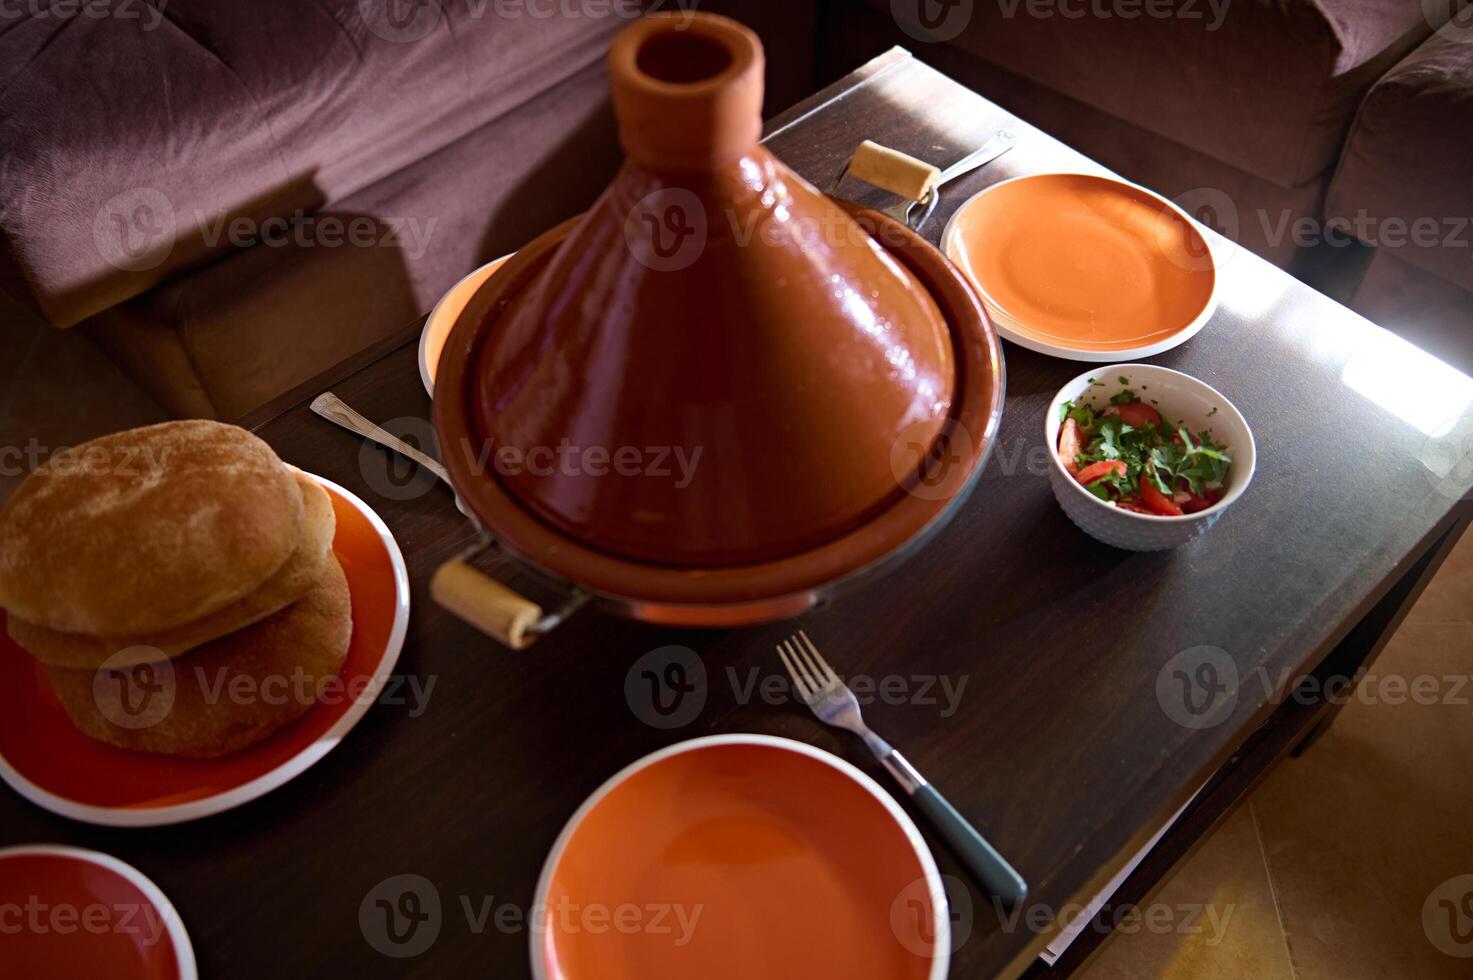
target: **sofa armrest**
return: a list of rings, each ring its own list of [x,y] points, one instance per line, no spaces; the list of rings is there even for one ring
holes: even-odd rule
[[[1392,251],[1403,260],[1473,291],[1473,181],[1469,181],[1473,147],[1473,25],[1448,24],[1387,73],[1369,92],[1357,115],[1340,164],[1329,191],[1326,208],[1327,231]]]
[[[872,10],[899,27],[899,40],[925,61],[930,43],[944,43],[1096,109],[1285,188],[1298,187],[1325,173],[1335,160],[1356,107],[1368,86],[1434,30],[1417,0],[955,0],[949,6],[925,0],[863,0]],[[901,12],[931,9],[931,26]]]

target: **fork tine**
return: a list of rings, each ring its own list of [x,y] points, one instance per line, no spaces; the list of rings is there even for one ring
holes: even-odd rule
[[[809,654],[819,669],[819,675],[829,684],[839,684],[840,680],[830,666],[819,653],[818,649],[806,635],[804,631],[800,629],[797,636],[806,647]]]
[[[815,690],[820,691],[827,690],[835,686],[835,682],[831,681],[828,674],[824,671],[809,653],[796,634],[792,639],[792,649],[796,652],[798,661],[803,664]]]
[[[789,652],[788,641],[784,640],[775,647],[800,695],[805,698],[810,695],[811,685],[806,676],[799,668],[794,655]]]
[[[802,671],[805,678],[815,690],[823,685],[821,679],[817,671],[809,661],[803,649],[797,640],[796,633],[784,641],[784,646]]]

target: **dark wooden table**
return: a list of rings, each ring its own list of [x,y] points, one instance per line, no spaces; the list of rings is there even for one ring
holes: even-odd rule
[[[258,430],[289,461],[352,488],[378,509],[405,550],[413,589],[413,614],[399,672],[433,690],[426,705],[380,704],[318,767],[258,802],[194,824],[148,831],[105,830],[68,822],[0,792],[0,843],[59,841],[99,848],[138,865],[171,895],[192,933],[203,977],[324,976],[518,977],[529,974],[528,934],[513,923],[476,932],[461,905],[528,908],[542,861],[567,817],[602,780],[638,756],[675,741],[716,732],[762,731],[816,743],[888,781],[853,740],[821,727],[793,701],[764,696],[780,673],[772,643],[801,624],[847,673],[903,679],[865,712],[1025,874],[1038,910],[1009,925],[976,891],[951,975],[964,978],[1035,970],[1049,912],[1090,896],[1201,786],[1203,791],[1122,888],[1116,903],[1140,899],[1265,772],[1327,720],[1331,705],[1311,693],[1290,697],[1299,680],[1350,676],[1369,659],[1470,518],[1469,408],[1473,383],[1253,256],[1222,243],[1222,305],[1207,329],[1185,346],[1153,360],[1207,380],[1239,405],[1256,433],[1260,468],[1251,489],[1207,536],[1172,554],[1128,554],[1098,545],[1071,525],[1052,499],[1043,470],[1042,413],[1055,390],[1082,368],[1007,345],[1007,404],[999,440],[981,485],[946,532],[895,573],[793,623],[743,631],[673,632],[584,611],[526,653],[508,653],[435,606],[426,592],[431,572],[471,538],[448,493],[309,413],[304,400],[328,383],[362,413],[412,437],[429,431],[411,344],[341,379],[326,379],[262,413]],[[955,205],[988,182],[1040,170],[1099,170],[1092,162],[897,50],[773,121],[769,145],[820,187],[830,181],[859,139],[869,137],[945,165],[1004,125],[1021,137],[1012,154],[951,188],[927,231],[935,240]],[[414,959],[390,959],[373,950],[359,928],[359,903],[380,880],[406,872],[429,878],[441,895],[445,918],[434,946]],[[648,725],[625,697],[625,678],[637,657],[672,643],[700,652],[705,676],[701,709],[678,729]],[[1183,650],[1225,650],[1209,726],[1172,697]],[[1105,933],[1089,929],[1056,969],[1075,968]],[[547,597],[545,584],[503,569],[515,585]],[[950,713],[941,685],[962,690]],[[943,872],[963,874],[938,847]],[[1462,417],[1453,438],[1432,435]]]

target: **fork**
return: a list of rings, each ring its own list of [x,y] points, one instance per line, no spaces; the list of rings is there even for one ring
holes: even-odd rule
[[[474,523],[480,524],[461,498],[444,466],[424,453],[394,436],[353,409],[334,393],[329,391],[319,394],[310,404],[310,410],[321,417],[349,431],[357,434],[422,466],[444,483],[452,491],[457,508]]]
[[[904,789],[965,866],[1007,906],[1018,905],[1027,896],[1028,886],[1020,875],[940,793],[893,747],[867,727],[855,695],[830,667],[803,630],[777,645],[777,651],[801,698],[822,723],[858,734],[871,752]]]

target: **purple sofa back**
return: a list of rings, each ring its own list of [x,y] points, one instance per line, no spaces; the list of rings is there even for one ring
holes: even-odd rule
[[[557,4],[495,0],[157,0],[94,0],[54,4],[36,0],[36,12],[0,23],[0,238],[0,279],[52,324],[67,327],[205,262],[286,228],[286,222],[351,194],[463,136],[601,57],[612,35],[641,10],[637,0],[578,6],[585,16],[546,16]]]

